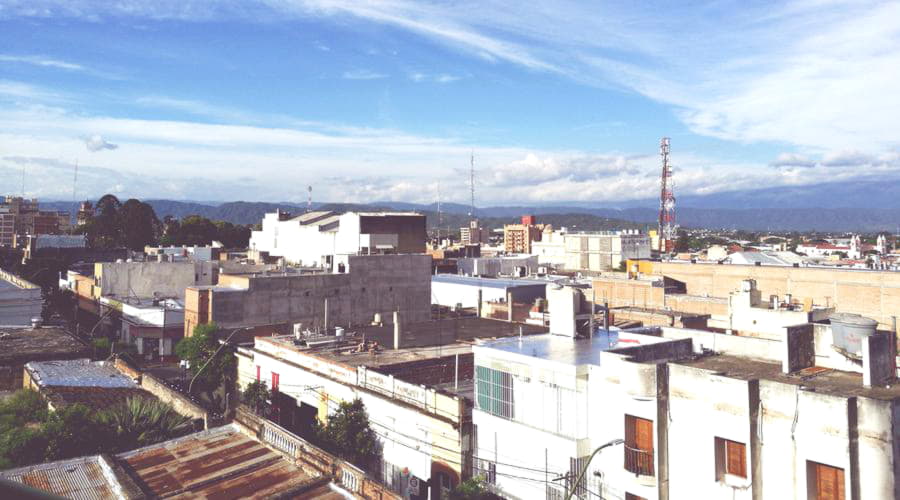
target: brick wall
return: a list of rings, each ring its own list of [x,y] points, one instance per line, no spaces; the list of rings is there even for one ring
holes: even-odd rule
[[[377,371],[384,374],[393,375],[397,378],[407,382],[429,386],[453,382],[456,375],[456,356],[444,356],[444,357],[400,363],[378,367]],[[459,362],[458,375],[460,381],[473,379],[474,373],[474,355],[470,353],[458,355]]]

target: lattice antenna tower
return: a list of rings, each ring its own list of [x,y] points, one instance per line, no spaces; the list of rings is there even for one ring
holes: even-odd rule
[[[660,253],[669,253],[674,250],[676,230],[674,186],[672,177],[673,171],[670,161],[670,139],[667,137],[663,137],[660,142],[660,151],[662,167],[661,180],[660,203],[658,227],[660,242]]]

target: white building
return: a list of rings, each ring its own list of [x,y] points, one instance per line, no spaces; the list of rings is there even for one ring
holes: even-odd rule
[[[292,217],[287,213],[279,211],[264,215],[261,231],[252,231],[249,246],[251,251],[266,252],[272,257],[283,257],[287,263],[311,267],[330,267],[334,255],[340,254],[359,255],[390,253],[422,253],[425,249],[425,216],[409,212],[349,212],[342,214],[325,211],[313,211]]]
[[[637,332],[601,331],[586,339],[551,335],[493,340],[475,346],[476,406],[474,410],[476,473],[484,476],[498,493],[509,498],[563,498],[586,466],[586,473],[575,491],[578,498],[667,499],[847,498],[868,499],[898,498],[900,494],[898,431],[895,423],[900,419],[900,387],[895,385],[896,336],[884,332],[864,338],[861,360],[850,360],[834,350],[830,325],[803,324],[786,329],[779,340],[673,328],[650,328]]]
[[[566,228],[555,231],[543,231],[541,240],[532,242],[532,255],[537,255],[539,264],[557,267],[561,267],[565,266],[566,261],[565,242]]]
[[[600,271],[618,268],[626,259],[650,259],[650,240],[647,235],[643,235],[635,230],[624,231],[587,233],[570,233],[565,235],[566,269]]]
[[[43,300],[40,287],[0,268],[0,326],[27,326],[32,324],[32,319],[41,317]]]
[[[564,228],[558,231],[544,232],[541,241],[532,243],[532,255],[537,255],[539,263],[572,270],[580,270],[603,271],[617,268],[627,259],[648,259],[651,255],[650,236],[634,230],[570,233]]]

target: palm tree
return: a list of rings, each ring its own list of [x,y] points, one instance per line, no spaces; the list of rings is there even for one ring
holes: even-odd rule
[[[155,398],[141,397],[130,397],[124,402],[108,410],[101,415],[101,420],[114,430],[116,442],[116,447],[123,451],[153,444],[186,434],[192,430],[191,419],[178,413],[169,405]]]

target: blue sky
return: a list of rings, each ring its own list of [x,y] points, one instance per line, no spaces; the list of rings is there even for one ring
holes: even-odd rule
[[[763,2],[554,2],[536,6],[500,1],[415,2],[266,1],[0,1],[0,181],[7,192],[19,192],[24,168],[26,195],[70,200],[75,162],[79,165],[78,199],[112,192],[123,197],[217,200],[303,201],[310,183],[318,200],[434,202],[439,190],[444,201],[466,201],[469,154],[475,152],[478,205],[575,201],[615,202],[656,196],[659,137],[671,136],[677,195],[872,178],[896,179],[900,164],[895,118],[900,115],[900,3],[835,1]]]

